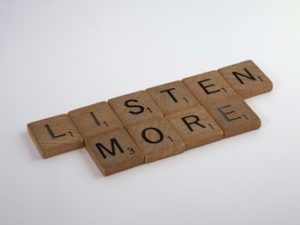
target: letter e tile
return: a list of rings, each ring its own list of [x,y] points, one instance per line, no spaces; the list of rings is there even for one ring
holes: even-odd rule
[[[225,98],[236,95],[236,93],[232,88],[217,71],[212,71],[204,73],[197,75],[192,76],[186,78],[182,81],[196,97],[200,102],[201,104],[206,105],[212,102]]]
[[[206,109],[215,120],[224,132],[225,137],[229,137],[259,128],[261,123],[259,118],[245,102],[243,99],[238,96],[233,97],[221,100],[208,105]]]

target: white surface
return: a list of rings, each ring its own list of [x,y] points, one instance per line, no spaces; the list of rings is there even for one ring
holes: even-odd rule
[[[0,169],[0,225],[101,224],[172,224],[285,225],[300,225],[300,146],[299,142],[300,50],[300,5],[299,1],[207,1],[59,1],[8,1],[0,0],[0,110],[1,126],[0,130],[1,146]],[[252,58],[274,82],[274,91],[246,100],[263,121],[261,129],[192,150],[180,155],[131,169],[106,178],[101,175],[85,150],[79,150],[45,160],[41,159],[26,132],[26,123],[103,100],[235,63]]]

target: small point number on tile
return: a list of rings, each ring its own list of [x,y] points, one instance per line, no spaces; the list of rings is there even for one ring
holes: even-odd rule
[[[131,155],[135,154],[135,150],[133,148],[129,147],[130,148],[127,148],[129,154]]]
[[[153,112],[150,107],[147,107],[147,109],[150,113],[154,113]]]
[[[171,136],[167,136],[168,139],[172,142],[174,142],[173,138]]]

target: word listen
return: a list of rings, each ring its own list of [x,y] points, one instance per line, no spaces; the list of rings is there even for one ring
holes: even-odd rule
[[[261,123],[259,118],[243,100],[272,90],[272,83],[253,61],[249,60],[240,63],[222,68],[216,71],[212,71],[185,78],[185,79],[153,87],[145,90],[132,93],[71,111],[66,114],[59,115],[27,124],[28,130],[34,142],[42,157],[45,158],[80,148],[84,146],[102,173],[108,175],[145,163],[151,162],[181,153],[187,150],[259,128]]]

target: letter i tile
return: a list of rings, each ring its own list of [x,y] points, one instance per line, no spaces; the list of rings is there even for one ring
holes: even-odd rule
[[[123,128],[122,124],[117,116],[106,102],[102,102],[84,107],[70,111],[68,114],[71,119],[83,137],[85,139],[90,136],[107,132],[114,130]]]

